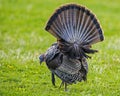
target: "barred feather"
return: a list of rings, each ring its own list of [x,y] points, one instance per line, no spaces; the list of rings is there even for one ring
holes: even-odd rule
[[[61,51],[66,54],[68,54],[73,57],[78,58],[85,55],[87,57],[86,53],[83,49],[82,51],[82,47],[89,46],[91,46],[93,44],[104,40],[104,38],[102,30],[100,25],[96,17],[91,11],[84,7],[76,4],[68,4],[64,6],[62,6],[56,10],[49,20],[45,28],[45,29],[58,39],[59,46]],[[89,54],[91,52],[90,50]],[[74,54],[74,56],[71,55]],[[66,50],[67,49],[69,50]]]
[[[47,51],[45,54],[43,54],[39,57],[40,61],[40,63],[44,61],[46,62],[47,66],[51,71],[52,75],[52,84],[55,85],[55,79],[54,74],[59,77],[62,81],[61,85],[62,84],[65,84],[65,90],[67,86],[67,82],[69,84],[75,83],[78,81],[87,80],[88,66],[86,59],[91,57],[87,55],[97,52],[97,50],[95,50],[91,49],[92,44],[94,44],[96,43],[104,40],[102,29],[96,17],[91,11],[84,7],[76,4],[69,4],[62,6],[53,13],[46,25],[45,30],[49,32],[54,36],[57,38],[57,43],[53,44]]]
[[[55,79],[54,74],[55,74],[63,81],[67,83],[71,83],[69,84],[76,83],[77,81],[81,82],[79,81],[84,80],[84,76],[86,78],[87,73],[88,69],[88,66],[85,58],[80,59],[82,60],[68,58],[65,54],[64,56],[62,52],[61,53],[58,47],[58,44],[53,44],[47,51],[44,55],[44,59],[46,63],[48,68],[51,70],[52,74],[52,84],[55,85]]]

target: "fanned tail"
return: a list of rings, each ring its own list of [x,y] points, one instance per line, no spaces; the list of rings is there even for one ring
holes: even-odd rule
[[[103,41],[104,39],[103,33],[100,25],[94,14],[89,11],[89,10],[82,6],[75,4],[68,4],[64,6],[63,6],[56,10],[54,14],[52,15],[47,24],[45,28],[50,33],[57,38],[60,50],[65,54],[69,55],[72,58],[79,58],[77,59],[84,57],[90,57],[86,54],[93,53],[97,52],[97,50],[94,50],[90,49],[91,45],[98,42]]]

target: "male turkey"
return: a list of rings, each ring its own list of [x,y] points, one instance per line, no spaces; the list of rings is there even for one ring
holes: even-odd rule
[[[45,30],[52,34],[57,39],[57,43],[53,44],[47,51],[46,53],[41,55],[39,58],[41,63],[44,61],[46,62],[48,68],[51,70],[52,74],[52,81],[54,85],[55,83],[55,81],[54,74],[60,78],[62,80],[62,84],[65,84],[65,91],[68,83],[69,84],[75,83],[78,81],[86,80],[87,76],[88,69],[88,65],[86,59],[87,58],[89,58],[88,54],[97,52],[97,50],[90,49],[92,44],[105,40],[103,35],[102,30],[99,23],[94,14],[84,7],[76,4],[68,4],[63,6],[62,6],[54,12],[54,13],[50,18],[45,28]]]

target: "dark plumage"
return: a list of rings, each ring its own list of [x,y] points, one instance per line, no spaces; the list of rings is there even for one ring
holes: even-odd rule
[[[85,58],[83,58],[80,60],[76,59],[72,59],[62,53],[59,49],[59,47],[57,43],[55,44],[53,44],[47,51],[43,56],[43,53],[40,57],[40,61],[43,61],[43,57],[45,62],[46,62],[47,66],[51,71],[52,75],[52,84],[55,85],[55,79],[54,74],[58,76],[62,81],[63,85],[65,83],[66,86],[68,82],[68,84],[76,83],[78,81],[86,80],[86,78],[88,70],[88,66]]]
[[[92,54],[98,51],[96,50],[91,49],[91,45],[104,40],[104,36],[103,35],[102,30],[99,23],[94,14],[89,11],[89,10],[82,6],[74,4],[68,4],[66,5],[61,7],[55,11],[55,12],[50,18],[45,28],[45,30],[49,32],[54,36],[57,38],[57,43],[55,43],[49,48],[45,54],[43,54],[39,57],[40,61],[41,62],[45,61],[52,74],[52,82],[54,86],[55,84],[55,79],[54,75],[58,76],[62,81],[61,85],[65,85],[65,89],[67,88],[67,84],[70,84],[75,83],[78,81],[87,80],[88,66],[86,59],[91,57],[87,55],[90,54]]]

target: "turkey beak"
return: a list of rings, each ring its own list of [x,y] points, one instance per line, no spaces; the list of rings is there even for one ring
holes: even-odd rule
[[[41,65],[43,61],[40,61],[40,65]]]

